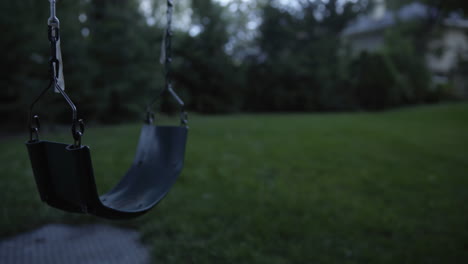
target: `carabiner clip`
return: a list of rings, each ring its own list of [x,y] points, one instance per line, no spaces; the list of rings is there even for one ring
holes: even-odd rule
[[[30,141],[38,141],[39,139],[39,135],[40,123],[38,115],[34,115],[31,121],[30,122]],[[34,121],[35,125],[34,127],[33,123]]]
[[[72,135],[74,139],[74,147],[78,147],[77,148],[81,147],[81,138],[83,135],[85,130],[84,121],[81,119],[78,120],[73,122],[72,127]],[[79,126],[79,130],[77,130],[77,125]]]

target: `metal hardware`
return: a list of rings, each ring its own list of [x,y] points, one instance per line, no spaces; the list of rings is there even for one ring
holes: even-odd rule
[[[30,140],[38,140],[39,123],[39,119],[37,115],[31,118],[33,111],[35,105],[51,87],[54,87],[55,91],[61,94],[62,96],[67,102],[71,108],[72,112],[72,134],[74,141],[74,147],[81,147],[81,138],[84,133],[84,124],[83,120],[77,118],[77,108],[73,102],[65,92],[60,85],[59,79],[61,70],[61,62],[57,56],[57,46],[60,39],[60,33],[59,31],[60,23],[56,15],[56,7],[55,9],[56,0],[49,0],[51,16],[48,20],[48,38],[50,42],[50,47],[51,53],[49,61],[50,81],[49,85],[39,94],[30,106],[30,111],[29,113],[30,119],[29,123],[30,127]],[[33,119],[36,125],[33,125]],[[79,130],[76,129],[78,125]]]
[[[56,0],[49,0],[50,4],[50,17],[48,21],[48,25],[55,28],[59,28],[60,23],[58,18],[56,16]]]
[[[34,115],[34,116],[30,122],[30,141],[37,141],[39,140],[39,136],[40,122],[38,115]],[[34,126],[33,124],[34,122]]]
[[[77,148],[81,147],[81,138],[83,135],[85,130],[84,121],[81,119],[80,119],[75,122],[73,122],[72,127],[72,132],[74,140],[74,147],[78,147]],[[77,129],[78,126],[78,131]]]
[[[180,117],[181,117],[180,121],[182,126],[186,127],[188,122],[188,115],[185,110],[185,104],[173,89],[172,86],[171,66],[172,60],[172,23],[173,7],[174,5],[173,0],[167,0],[167,10],[166,14],[167,18],[167,23],[165,32],[162,43],[161,62],[164,63],[164,67],[165,85],[161,92],[148,104],[147,109],[147,116],[152,112],[148,110],[160,99],[165,92],[169,92],[173,99],[179,104],[181,111]],[[154,118],[154,112],[153,114],[153,120]]]
[[[147,109],[145,120],[145,123],[148,124],[152,124],[154,122],[155,116],[154,112],[149,109]]]

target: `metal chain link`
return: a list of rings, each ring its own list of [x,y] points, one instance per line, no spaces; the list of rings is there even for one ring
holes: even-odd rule
[[[148,106],[146,122],[148,123],[152,123],[154,119],[154,113],[150,109],[157,100],[162,96],[164,92],[169,92],[170,94],[177,102],[180,105],[181,109],[180,121],[182,126],[187,126],[188,120],[188,115],[185,109],[185,104],[173,89],[172,82],[172,39],[173,34],[172,27],[172,20],[173,14],[174,4],[173,0],[167,0],[167,6],[166,17],[167,19],[165,33],[163,38],[162,57],[163,57],[165,81],[165,86],[161,93],[153,100],[151,102]]]
[[[48,20],[48,38],[51,44],[51,56],[49,61],[51,72],[51,80],[58,79],[59,75],[60,66],[60,62],[57,57],[57,44],[60,38],[60,34],[59,30],[60,26],[60,22],[56,15],[56,0],[49,0],[50,4],[50,17]]]
[[[48,21],[48,37],[51,44],[51,56],[50,60],[51,78],[55,91],[62,94],[62,95],[72,109],[72,127],[71,129],[75,147],[81,147],[81,138],[84,133],[84,123],[82,119],[78,120],[76,107],[72,101],[60,86],[59,81],[62,64],[60,60],[57,55],[57,51],[60,39],[60,22],[56,15],[56,0],[49,0],[50,4],[50,17]]]
[[[173,0],[167,0],[167,22],[164,40],[165,48],[165,53],[164,51],[165,59],[165,71],[166,85],[166,89],[167,89],[172,86],[171,72],[172,54],[172,34],[173,36],[172,27],[173,3]]]
[[[73,147],[81,147],[81,138],[84,133],[84,124],[83,120],[77,118],[77,109],[75,105],[59,84],[61,66],[61,62],[57,55],[57,47],[60,40],[60,31],[59,33],[60,24],[59,20],[56,16],[56,0],[49,0],[50,4],[50,11],[51,15],[48,21],[48,37],[50,44],[51,53],[49,62],[50,70],[50,82],[46,89],[43,90],[30,106],[30,116],[29,120],[30,132],[30,141],[36,141],[40,139],[38,134],[40,127],[39,117],[36,115],[32,115],[34,106],[46,92],[48,90],[52,87],[62,95],[72,109],[72,134],[74,141]]]

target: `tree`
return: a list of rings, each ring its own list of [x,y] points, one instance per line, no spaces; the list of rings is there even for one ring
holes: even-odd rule
[[[444,14],[455,11],[461,11],[465,13],[465,15],[468,15],[468,2],[464,1],[454,0],[423,0],[419,2],[421,2],[435,8],[439,9]],[[389,6],[394,9],[399,8],[404,5],[408,4],[415,1],[409,0],[394,0],[392,1],[387,1]]]
[[[299,10],[291,11],[277,6],[272,0],[263,8],[263,16],[258,43],[261,52],[259,56],[251,58],[251,63],[249,83],[250,99],[248,104],[251,110],[262,111],[293,111],[332,110],[350,108],[351,105],[342,106],[348,100],[343,98],[342,87],[344,83],[339,74],[342,68],[339,54],[340,44],[339,34],[346,24],[358,14],[349,2],[340,11],[338,8],[338,0],[328,1],[303,1]]]
[[[93,88],[83,97],[87,102],[88,107],[86,111],[88,116],[95,114],[98,119],[103,122],[113,122],[117,119],[124,119],[133,117],[144,109],[144,101],[150,92],[155,90],[156,76],[158,72],[157,57],[158,53],[154,47],[155,36],[161,34],[148,26],[144,17],[138,9],[139,2],[135,0],[95,0],[90,3],[89,12],[89,24],[90,34],[88,38],[89,52],[91,62],[89,72],[92,79]]]
[[[1,64],[2,77],[0,81],[2,88],[0,92],[0,117],[7,123],[26,124],[28,110],[32,101],[48,83],[48,61],[50,54],[49,44],[47,36],[47,22],[49,15],[49,3],[40,1],[1,1],[0,8],[4,13],[0,19],[0,29],[3,35],[0,46],[4,52]],[[58,6],[58,14],[61,19],[62,47],[64,58],[70,62],[65,68],[65,78],[72,81],[81,79],[75,69],[82,65],[85,59],[83,55],[83,45],[79,44],[81,40],[80,27],[75,23],[81,10],[81,1],[65,1]],[[67,108],[60,109],[64,104],[63,98],[50,92],[41,101],[37,110],[45,119],[54,120],[69,112]],[[41,111],[40,106],[46,106],[49,111]],[[70,83],[69,90],[74,90],[76,86]]]
[[[223,8],[210,0],[192,0],[192,26],[197,27],[200,32],[196,35],[192,36],[188,35],[178,35],[175,41],[175,55],[174,78],[178,87],[186,91],[185,94],[190,94],[187,101],[189,108],[204,113],[214,113],[238,111],[241,106],[241,95],[242,83],[239,78],[238,70],[233,64],[232,59],[225,53],[225,46],[228,41],[228,36],[226,31],[227,23],[222,16],[223,12]]]

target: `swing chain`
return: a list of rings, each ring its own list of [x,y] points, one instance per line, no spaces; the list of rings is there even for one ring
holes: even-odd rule
[[[171,69],[172,59],[172,38],[173,34],[172,27],[172,20],[173,14],[174,4],[173,0],[167,0],[167,21],[166,32],[164,40],[165,50],[165,73],[166,85],[165,90],[168,91],[177,102],[181,108],[180,118],[181,126],[187,127],[188,121],[188,115],[185,109],[185,105],[184,103],[172,88],[172,77],[171,73],[172,73]]]
[[[183,108],[180,114],[181,126],[187,127],[188,125],[188,115],[187,113]]]
[[[155,114],[148,106],[147,111],[145,121],[147,124],[152,124],[154,121],[155,117]]]
[[[172,86],[172,73],[171,69],[172,57],[172,38],[173,34],[172,27],[172,20],[174,4],[173,0],[167,0],[167,7],[166,16],[167,18],[166,27],[163,38],[162,48],[161,63],[164,63],[164,71],[165,83],[164,87],[157,97],[156,97],[148,104],[147,108],[147,112],[145,122],[148,124],[152,124],[154,120],[154,112],[151,111],[151,108],[157,100],[161,97],[167,92],[171,95],[181,108],[180,118],[181,126],[187,127],[188,119],[188,115],[185,109],[185,104],[173,89]]]
[[[30,119],[30,140],[31,142],[40,140],[39,139],[39,135],[40,123],[39,117],[38,115],[34,115],[32,119],[31,121]],[[33,123],[34,121],[34,125]]]
[[[51,79],[55,85],[56,80],[59,76],[60,62],[57,57],[57,44],[60,38],[60,34],[59,30],[60,26],[60,22],[56,15],[56,9],[55,5],[57,0],[50,0],[50,9],[51,15],[48,21],[48,38],[51,44],[51,56],[49,61],[51,72]]]
[[[84,133],[84,124],[83,120],[77,118],[77,109],[75,105],[59,84],[58,81],[61,63],[57,56],[58,43],[60,39],[60,31],[59,33],[60,24],[59,20],[56,16],[56,0],[49,0],[50,4],[50,17],[48,20],[48,39],[50,43],[50,49],[51,53],[49,61],[50,71],[50,83],[48,87],[42,91],[38,97],[33,102],[30,107],[30,140],[35,141],[39,140],[39,133],[40,126],[39,117],[36,115],[32,116],[33,107],[45,93],[48,90],[52,87],[60,93],[72,109],[72,134],[74,141],[74,147],[81,147],[81,138]]]
[[[167,21],[166,30],[163,43],[165,46],[165,53],[164,51],[165,58],[164,63],[165,69],[166,89],[169,89],[172,85],[171,73],[172,53],[172,34],[173,36],[172,27],[173,2],[172,0],[167,0]]]
[[[85,129],[83,118],[78,120],[74,120],[73,124],[72,125],[72,133],[74,140],[74,147],[81,147],[81,139],[84,133]],[[78,127],[78,131],[77,129]]]

